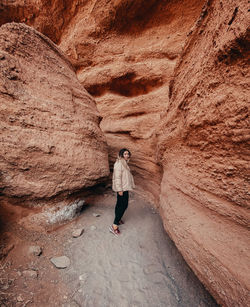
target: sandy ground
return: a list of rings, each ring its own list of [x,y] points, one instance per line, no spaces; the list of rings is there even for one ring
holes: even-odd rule
[[[124,216],[124,225],[120,226],[121,234],[117,237],[109,232],[108,228],[113,219],[115,199],[115,195],[110,192],[103,195],[89,197],[81,215],[66,225],[46,234],[25,232],[25,230],[16,225],[5,225],[5,231],[8,229],[14,246],[2,263],[1,268],[1,306],[55,306],[72,307],[76,306],[97,307],[131,307],[155,307],[166,306],[173,307],[178,306],[193,307],[218,306],[189,268],[176,248],[165,232],[158,214],[147,204],[131,195],[129,207]],[[50,257],[65,255],[70,259],[70,267],[63,269],[56,269],[50,261]],[[27,248],[35,243],[42,247],[43,251],[42,256],[27,255]],[[38,277],[34,279],[24,277],[22,271],[32,269],[38,271]],[[72,238],[72,232],[79,228],[84,228],[84,233],[78,238]],[[95,214],[101,214],[97,218]]]

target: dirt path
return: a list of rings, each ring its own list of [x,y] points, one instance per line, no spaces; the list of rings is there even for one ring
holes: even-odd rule
[[[124,217],[125,224],[120,226],[121,234],[117,237],[107,231],[113,217],[115,198],[114,194],[107,194],[104,198],[89,199],[90,204],[82,216],[72,223],[71,227],[76,228],[84,227],[86,232],[80,237],[71,241],[64,251],[72,261],[70,267],[62,273],[65,282],[75,292],[72,299],[76,306],[97,307],[126,307],[181,306],[185,307],[204,306],[217,306],[210,296],[188,267],[172,242],[165,233],[159,215],[141,200],[130,199],[129,208]],[[100,214],[100,217],[94,217],[95,213]],[[68,303],[64,306],[73,306]],[[96,226],[95,230],[90,226]]]
[[[217,306],[211,297],[189,268],[163,229],[160,218],[155,211],[142,201],[131,197],[128,209],[124,217],[125,224],[120,227],[122,233],[117,238],[107,230],[113,219],[115,199],[115,195],[111,192],[104,195],[89,198],[82,214],[70,223],[48,234],[34,233],[26,231],[14,223],[2,224],[11,235],[14,248],[10,251],[8,257],[4,260],[5,265],[1,275],[7,277],[8,285],[4,285],[0,275],[0,285],[6,294],[1,306],[31,306],[48,307],[52,306],[73,307],[77,306],[88,307],[153,307],[174,306],[193,307]],[[66,255],[70,260],[70,266],[65,269],[56,269],[50,261],[51,257]],[[38,257],[27,254],[28,247],[35,244],[42,247],[43,251],[42,255]],[[35,270],[38,274],[37,278],[24,277],[24,270]],[[78,238],[72,238],[73,230],[84,227],[84,233]],[[97,218],[95,214],[101,214]]]

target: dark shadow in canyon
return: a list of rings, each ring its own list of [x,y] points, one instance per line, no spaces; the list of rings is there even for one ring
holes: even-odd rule
[[[161,78],[157,77],[149,79],[150,78],[137,78],[136,73],[126,73],[125,75],[111,79],[109,82],[98,84],[93,84],[89,86],[86,86],[86,90],[93,96],[98,97],[102,96],[108,92],[116,94],[127,97],[133,97],[146,94],[163,85],[163,82]]]

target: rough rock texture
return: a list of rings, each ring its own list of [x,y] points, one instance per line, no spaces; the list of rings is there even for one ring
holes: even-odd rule
[[[226,306],[249,306],[249,240],[249,172],[247,156],[249,152],[248,136],[249,118],[247,87],[248,70],[246,61],[249,49],[247,33],[247,1],[206,0],[175,1],[133,0],[92,0],[52,2],[41,0],[37,2],[16,0],[2,4],[1,22],[14,20],[26,22],[46,34],[66,52],[77,71],[78,77],[89,93],[95,97],[98,109],[102,116],[101,127],[106,136],[109,147],[110,161],[114,161],[118,149],[126,145],[132,152],[132,169],[138,189],[147,199],[157,203],[160,194],[160,208],[165,227],[190,266],[218,301]]]
[[[78,11],[81,6],[87,0],[79,0],[75,1],[67,0],[62,1],[60,0],[10,0],[0,0],[0,25],[7,23],[11,21],[24,23],[28,25],[31,25],[35,28],[40,32],[44,34],[52,40],[57,43],[59,40],[63,29],[67,26],[69,22]]]
[[[187,34],[200,14],[203,1],[192,0],[187,2],[179,1],[88,1],[84,9],[71,21],[61,37],[60,46],[70,58],[77,68],[77,76],[87,90],[95,97],[98,109],[103,117],[101,127],[107,137],[111,167],[121,147],[128,147],[132,153],[131,166],[138,192],[156,205],[159,199],[159,190],[162,173],[155,156],[156,140],[154,131],[160,119],[160,113],[165,109],[168,102],[168,85],[178,58],[182,50]]]
[[[204,0],[177,1],[139,0],[99,0],[47,1],[16,0],[2,4],[1,22],[12,21],[21,21],[31,25],[52,39],[67,54],[77,70],[78,78],[91,95],[95,97],[98,109],[102,117],[101,127],[105,134],[109,147],[109,156],[112,166],[119,149],[127,146],[132,152],[131,166],[135,179],[137,191],[150,201],[157,204],[159,200],[160,184],[162,176],[161,167],[157,164],[155,152],[156,142],[154,130],[160,120],[160,112],[164,110],[168,103],[168,86],[177,60],[182,50],[187,34],[199,16]]]
[[[171,236],[188,263],[218,301],[225,306],[248,306],[250,302],[249,294],[250,286],[249,264],[250,242],[249,223],[250,219],[249,174],[249,142],[250,138],[249,121],[249,72],[248,68],[249,48],[249,33],[247,29],[248,24],[246,16],[247,8],[247,1],[239,1],[237,5],[232,1],[208,1],[203,13],[187,43],[175,71],[170,88],[170,102],[160,124],[158,153],[163,167],[163,177],[161,185],[161,212],[166,230]]]
[[[107,154],[107,148],[104,136],[99,127],[100,117],[94,101],[78,81],[71,65],[55,45],[47,38],[26,25],[13,23],[3,25],[0,29],[0,99],[1,133],[0,162],[1,175],[0,180],[0,187],[3,195],[9,197],[21,197],[26,200],[47,199],[63,193],[71,193],[93,185],[97,183],[109,174]]]

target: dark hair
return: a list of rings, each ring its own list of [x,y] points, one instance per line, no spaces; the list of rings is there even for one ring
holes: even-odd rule
[[[124,148],[120,150],[119,153],[119,157],[121,157],[123,158],[124,151],[125,153],[127,151],[129,153],[129,157],[131,157],[131,153],[128,149]]]

